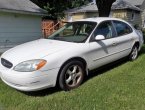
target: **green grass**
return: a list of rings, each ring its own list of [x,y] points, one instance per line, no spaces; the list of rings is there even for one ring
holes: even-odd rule
[[[28,94],[17,91],[16,90],[11,88],[6,85],[0,80],[0,110],[144,110],[145,108],[145,52],[145,46],[144,46],[137,60],[133,62],[129,62],[125,61],[118,63],[115,65],[99,71],[93,72],[91,74],[87,80],[78,88],[69,92],[67,92],[61,91],[56,88],[53,88],[33,93]]]

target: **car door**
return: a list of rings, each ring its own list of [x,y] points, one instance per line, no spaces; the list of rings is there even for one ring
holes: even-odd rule
[[[90,50],[89,54],[90,53],[89,57],[90,59],[90,63],[89,67],[90,69],[94,69],[108,63],[113,61],[115,60],[114,57],[113,58],[115,52],[117,51],[115,46],[116,46],[115,42],[116,33],[112,24],[112,21],[106,21],[101,23],[100,23],[94,32],[91,38],[90,43]],[[98,35],[102,35],[106,38],[103,40],[95,41],[94,38]]]
[[[117,35],[115,39],[116,39],[115,42],[116,46],[116,50],[117,50],[115,54],[117,58],[121,58],[127,56],[131,51],[134,40],[133,37],[134,36],[132,28],[126,23],[125,23],[121,21],[113,21],[113,24],[117,33]]]

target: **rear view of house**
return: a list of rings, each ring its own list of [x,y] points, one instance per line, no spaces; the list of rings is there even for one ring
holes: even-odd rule
[[[0,0],[0,52],[4,52],[6,50],[19,44],[33,40],[38,39],[43,36],[42,35],[41,24],[41,20],[42,16],[46,15],[46,11],[40,8],[29,0]]]
[[[110,17],[120,18],[125,20],[132,24],[133,26],[138,25],[141,29],[144,25],[145,28],[145,0],[115,0],[117,1],[112,4],[112,8],[110,13]],[[98,17],[99,15],[98,13],[98,9],[96,5],[95,0],[93,0],[94,2],[88,4],[83,6],[72,9],[67,10],[66,13],[66,21],[74,21],[80,19],[94,17]]]

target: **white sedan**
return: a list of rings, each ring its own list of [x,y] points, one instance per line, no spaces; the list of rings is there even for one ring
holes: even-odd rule
[[[84,19],[66,24],[66,25],[54,33],[46,39],[41,39],[26,43],[15,47],[7,51],[1,55],[0,62],[0,76],[3,81],[8,85],[18,90],[23,91],[35,91],[47,88],[56,86],[57,83],[60,87],[60,88],[67,91],[73,89],[77,87],[82,83],[84,78],[89,74],[88,70],[89,71],[127,56],[131,60],[135,60],[137,57],[140,49],[143,44],[143,39],[142,35],[137,32],[130,24],[122,20],[117,19],[113,18],[87,18],[89,19]]]

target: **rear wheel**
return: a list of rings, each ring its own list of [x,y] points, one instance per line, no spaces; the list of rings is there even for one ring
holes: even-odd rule
[[[60,73],[59,80],[59,84],[60,88],[66,91],[76,88],[82,83],[84,78],[85,70],[83,63],[79,61],[70,61],[70,62],[63,66],[63,67]]]
[[[138,55],[138,49],[137,45],[134,45],[131,52],[129,56],[129,60],[133,61],[133,60],[137,59]]]

